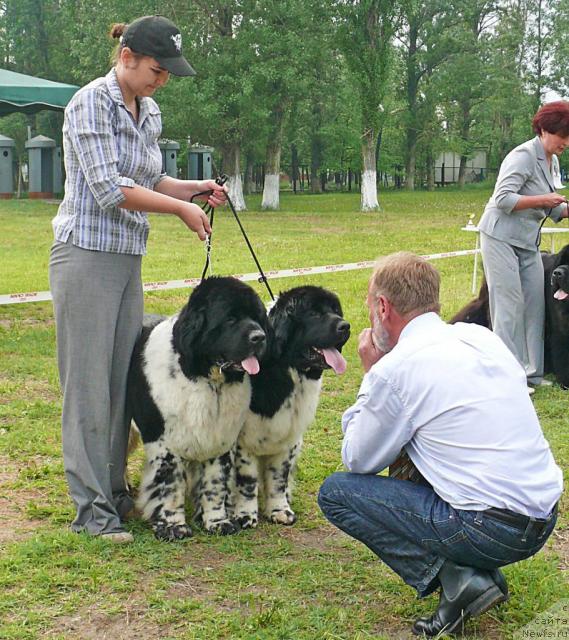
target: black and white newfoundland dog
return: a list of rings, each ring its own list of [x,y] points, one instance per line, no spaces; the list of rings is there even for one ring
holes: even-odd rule
[[[227,509],[228,487],[233,469],[232,451],[249,409],[251,398],[251,377],[259,373],[259,360],[266,350],[267,314],[262,302],[252,288],[234,278],[214,277],[205,280],[192,292],[186,305],[176,317],[156,319],[144,328],[133,353],[129,375],[128,398],[134,421],[141,435],[146,459],[137,504],[143,518],[149,521],[157,538],[168,540],[185,538],[193,534],[185,516],[185,501],[191,481],[198,479],[200,484],[195,493],[200,498],[195,508],[208,532],[226,534],[236,532]]]
[[[260,373],[252,378],[252,402],[237,442],[235,459],[236,479],[234,502],[235,521],[242,529],[254,527],[258,524],[259,484],[264,498],[264,513],[271,522],[287,525],[294,524],[296,517],[290,506],[291,474],[301,449],[303,435],[315,416],[321,387],[323,370],[330,368],[340,375],[347,366],[340,352],[350,335],[350,325],[343,317],[339,299],[331,291],[315,286],[300,286],[281,294],[269,313],[269,318],[274,334],[271,348],[262,363]]]
[[[545,318],[544,338],[545,373],[552,373],[562,387],[569,388],[569,245],[566,245],[560,252],[553,254],[541,252],[544,269]],[[451,319],[449,323],[460,322],[470,322],[491,328],[489,309],[488,289],[484,280],[478,297],[470,302]]]

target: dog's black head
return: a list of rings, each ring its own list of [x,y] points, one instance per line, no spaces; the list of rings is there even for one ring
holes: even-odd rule
[[[332,368],[337,373],[344,373],[346,364],[340,352],[350,335],[350,324],[344,320],[339,299],[335,294],[323,288],[314,286],[301,286],[282,293],[269,313],[269,318],[275,334],[278,357],[287,364],[301,371],[310,371],[318,376],[323,369]]]
[[[550,279],[551,293],[556,301],[563,302],[565,307],[569,302],[569,244],[555,256],[555,263],[552,267]]]
[[[235,380],[241,379],[245,370],[252,376],[259,371],[258,359],[263,356],[266,348],[266,335],[269,327],[264,306],[256,292],[249,286],[234,278],[228,277],[212,277],[203,281],[191,294],[188,302],[179,314],[173,329],[173,347],[180,356],[180,363],[183,371],[188,377],[207,376],[212,366],[218,366],[224,373],[226,379]]]

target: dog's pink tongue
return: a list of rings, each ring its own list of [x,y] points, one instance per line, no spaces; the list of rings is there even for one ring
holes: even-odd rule
[[[260,368],[259,362],[255,356],[251,356],[241,361],[241,365],[245,371],[251,375],[255,375],[259,372]]]
[[[554,298],[558,300],[565,300],[568,296],[569,298],[569,293],[568,293],[561,289],[559,289],[554,293]]]
[[[345,372],[347,365],[345,360],[341,354],[337,349],[333,348],[327,349],[322,349],[322,354],[324,357],[327,364],[334,370],[336,374],[342,374]]]

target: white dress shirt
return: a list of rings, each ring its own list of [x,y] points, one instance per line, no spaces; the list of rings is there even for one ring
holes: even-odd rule
[[[492,507],[506,508],[519,513],[536,517],[546,517],[561,495],[563,483],[562,472],[555,462],[527,391],[525,372],[499,338],[490,331],[477,325],[460,323],[448,326],[436,313],[426,313],[412,320],[403,330],[396,346],[370,369],[364,378],[355,404],[345,412],[342,422],[344,434],[342,458],[347,468],[354,473],[377,473],[393,462],[403,446],[417,468],[440,497],[457,509],[482,510]]]

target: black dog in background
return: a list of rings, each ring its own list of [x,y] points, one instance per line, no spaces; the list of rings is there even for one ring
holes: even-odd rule
[[[548,254],[542,253],[545,273],[545,297],[546,309],[545,332],[545,371],[553,373],[563,388],[569,388],[569,245],[566,245],[558,254]]]
[[[545,322],[544,344],[545,348],[545,373],[553,373],[560,385],[565,388],[569,388],[569,245],[565,245],[558,253],[552,254],[544,252],[541,253],[544,268]],[[464,322],[474,323],[491,328],[489,309],[488,289],[484,279],[477,298],[470,302],[451,319],[449,323]]]

